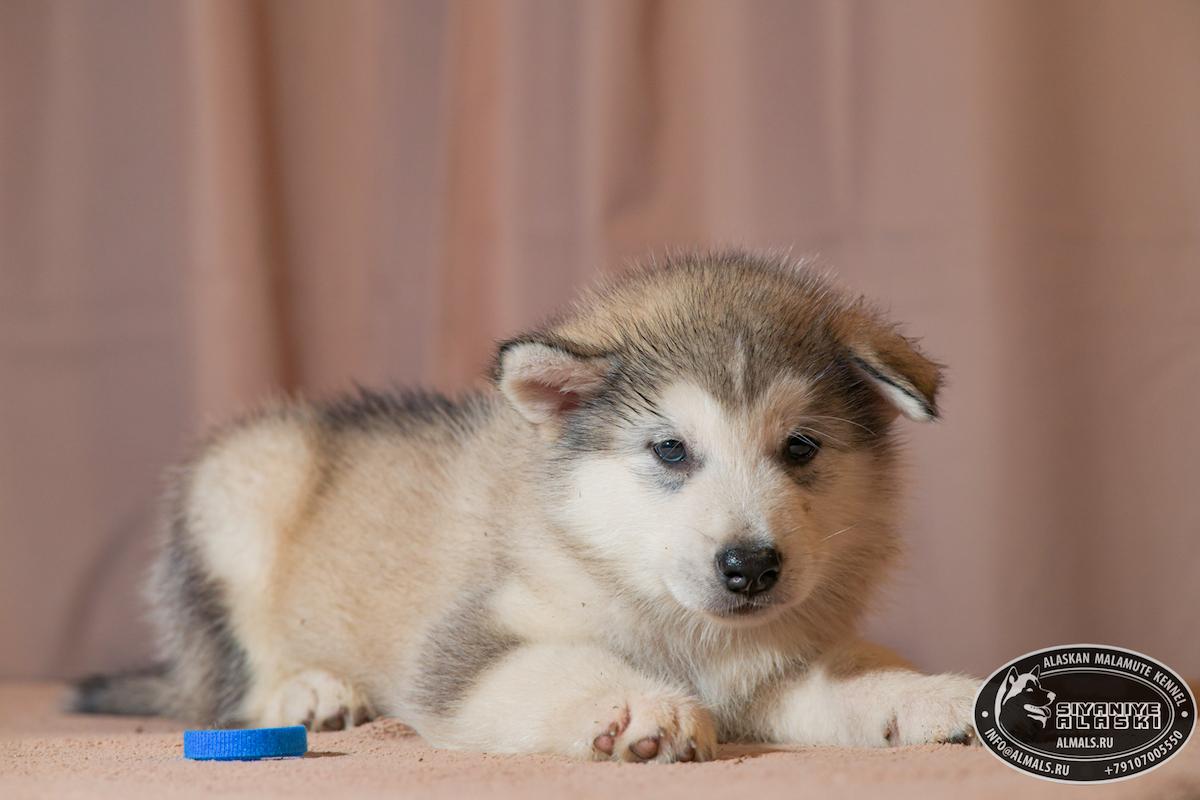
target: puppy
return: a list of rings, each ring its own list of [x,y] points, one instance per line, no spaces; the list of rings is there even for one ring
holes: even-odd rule
[[[936,419],[940,369],[866,303],[838,291],[818,275],[782,259],[733,253],[683,255],[662,266],[635,270],[589,293],[564,315],[499,346],[492,388],[454,400],[430,393],[360,395],[325,404],[292,403],[269,408],[214,433],[175,477],[169,519],[150,594],[161,637],[162,664],[146,672],[84,681],[74,696],[78,711],[168,714],[209,725],[305,725],[318,730],[341,729],[383,713],[408,723],[436,746],[493,751],[559,753],[578,759],[680,761],[711,759],[718,740],[749,740],[812,745],[880,746],[969,740],[975,680],[953,675],[926,676],[854,636],[861,616],[897,552],[895,418]]]

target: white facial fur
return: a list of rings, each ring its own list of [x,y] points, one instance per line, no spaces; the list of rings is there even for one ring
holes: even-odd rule
[[[650,415],[619,435],[621,440],[614,454],[578,457],[562,517],[595,554],[616,567],[626,584],[643,596],[667,598],[687,610],[730,624],[756,624],[805,599],[820,581],[825,568],[842,545],[837,534],[851,535],[868,488],[860,455],[838,447],[838,442],[822,436],[820,420],[804,417],[808,386],[801,381],[784,379],[746,410],[729,409],[693,382],[674,383],[655,402],[661,418]],[[752,614],[730,614],[745,599],[726,590],[716,569],[716,554],[732,544],[750,541],[777,548],[784,562],[778,585],[754,600],[764,608]],[[824,446],[808,467],[789,467],[781,456],[788,435],[799,428],[816,434]],[[667,438],[685,442],[690,466],[679,471],[660,462],[649,445]],[[801,485],[789,470],[822,472],[812,486]]]

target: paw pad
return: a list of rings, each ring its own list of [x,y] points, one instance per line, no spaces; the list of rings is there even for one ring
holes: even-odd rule
[[[620,709],[619,717],[592,740],[593,758],[633,762],[680,762],[701,761],[712,757],[716,742],[715,728],[708,712],[686,697],[648,695],[631,697],[625,705],[613,705],[613,711]]]
[[[659,737],[656,736],[652,737],[646,737],[637,741],[630,745],[631,752],[638,758],[642,760],[649,760],[654,758],[658,755],[660,748]]]
[[[277,689],[261,723],[268,726],[301,725],[314,732],[338,731],[368,722],[373,715],[366,699],[347,683],[319,670],[310,670],[294,676]]]

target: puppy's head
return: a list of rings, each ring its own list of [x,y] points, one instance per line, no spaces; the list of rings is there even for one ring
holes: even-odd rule
[[[865,303],[842,295],[815,274],[788,263],[728,254],[683,258],[662,267],[633,272],[585,297],[570,314],[549,325],[503,344],[497,360],[496,380],[507,399],[540,433],[554,473],[547,477],[559,526],[622,590],[730,625],[759,623],[817,596],[852,607],[860,604],[894,551],[891,527],[895,486],[893,447],[889,429],[898,413],[923,422],[936,418],[940,370]]]

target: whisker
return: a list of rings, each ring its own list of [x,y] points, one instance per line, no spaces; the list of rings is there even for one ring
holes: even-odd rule
[[[823,440],[827,439],[841,446],[845,447],[846,443],[831,435],[816,428],[805,426],[797,426],[793,429],[793,433],[808,432],[815,434],[819,439]]]
[[[819,541],[823,542],[857,527],[859,523],[855,523],[835,532],[824,537]]]
[[[834,416],[822,415],[813,415],[809,414],[804,416],[811,419],[823,419],[836,421],[852,425],[862,429],[873,436],[876,435],[875,431],[862,424],[849,419]]]
[[[688,525],[687,528],[710,542],[717,543],[717,538],[693,526]]]

